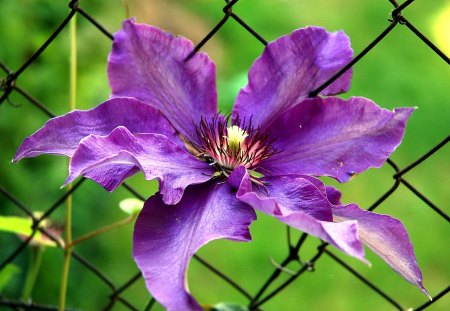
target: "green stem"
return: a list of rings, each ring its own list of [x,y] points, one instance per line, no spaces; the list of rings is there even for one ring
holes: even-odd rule
[[[59,310],[60,311],[64,311],[65,309],[67,291],[68,279],[70,264],[70,257],[72,250],[71,248],[66,248],[64,254],[63,270],[62,275],[60,291]]]
[[[31,248],[32,253],[32,257],[30,261],[30,270],[26,277],[25,284],[23,289],[22,298],[24,301],[28,301],[31,297],[34,286],[38,275],[40,270],[42,260],[42,256],[45,250],[45,246],[39,245],[39,246]]]
[[[59,306],[59,311],[64,311],[66,303],[67,289],[69,272],[72,249],[72,197],[71,195],[67,198],[66,205],[66,238],[62,276],[61,282]],[[70,85],[69,94],[70,92],[69,106],[70,110],[74,110],[76,106],[76,93],[77,87],[76,83],[77,75],[77,36],[76,32],[77,22],[77,15],[74,15],[70,22]],[[68,191],[73,187],[69,184]]]
[[[133,221],[136,217],[138,215],[132,215],[120,221],[119,221],[106,226],[100,228],[94,231],[88,233],[73,240],[71,246],[73,246],[79,243],[83,242],[96,236],[112,230],[123,226],[128,224]]]

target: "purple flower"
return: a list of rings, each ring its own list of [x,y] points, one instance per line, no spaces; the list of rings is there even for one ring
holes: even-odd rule
[[[342,32],[330,33],[321,28],[313,27],[297,30],[270,43],[251,67],[248,84],[238,95],[230,120],[217,112],[215,77],[215,67],[206,54],[198,53],[186,61],[193,48],[191,41],[127,19],[122,30],[115,34],[112,51],[109,57],[108,75],[112,91],[111,98],[90,111],[75,111],[48,121],[45,126],[26,139],[17,151],[14,161],[47,153],[71,157],[67,184],[80,175],[92,179],[111,191],[120,185],[123,180],[141,170],[147,179],[159,179],[160,192],[147,200],[135,226],[133,254],[151,294],[170,311],[202,310],[189,292],[186,279],[188,263],[195,252],[211,240],[222,238],[239,241],[250,241],[249,225],[256,219],[255,209],[269,215],[292,227],[316,236],[352,256],[364,260],[363,242],[407,280],[426,293],[410,240],[402,224],[393,218],[363,210],[354,204],[342,205],[338,190],[326,186],[314,176],[330,176],[343,182],[371,167],[380,167],[401,142],[407,121],[414,108],[400,108],[389,111],[362,97],[353,97],[347,100],[331,96],[349,90],[351,75],[350,70],[320,93],[321,97],[308,98],[309,93],[319,86],[351,60],[353,54],[348,37]]]

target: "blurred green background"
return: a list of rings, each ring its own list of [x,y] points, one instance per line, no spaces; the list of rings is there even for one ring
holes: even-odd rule
[[[450,133],[450,70],[447,64],[405,27],[399,25],[367,56],[355,66],[352,88],[344,97],[356,95],[370,98],[383,107],[415,106],[419,108],[410,120],[404,141],[391,158],[402,168],[414,161]],[[270,1],[242,0],[233,9],[238,15],[269,41],[300,27],[316,25],[332,30],[343,29],[350,37],[356,54],[362,50],[387,26],[392,6],[388,1],[317,0],[313,1],[277,0]],[[14,165],[9,163],[22,140],[43,125],[47,117],[16,92],[0,108],[0,183],[34,210],[43,212],[66,191],[59,189],[67,175],[67,159],[45,156],[26,160]],[[105,0],[101,1],[80,1],[80,5],[111,32],[117,31],[126,16],[135,16],[141,21],[181,34],[198,43],[221,18],[224,1],[215,0],[169,1],[135,0]],[[390,305],[325,255],[317,262],[315,273],[307,273],[264,306],[264,310],[395,310]],[[402,185],[376,211],[398,217],[408,229],[424,276],[424,284],[432,296],[448,286],[450,273],[449,228],[447,222]],[[288,253],[284,226],[264,215],[259,215],[251,229],[254,241],[250,243],[216,241],[203,248],[199,253],[254,294],[273,270],[269,257],[280,263]],[[0,0],[0,60],[15,71],[40,47],[68,13],[67,1],[41,0]],[[245,85],[247,70],[264,47],[234,21],[230,19],[204,48],[217,65],[219,101],[222,111],[230,111],[239,88]],[[67,27],[43,54],[18,79],[17,84],[46,105],[57,115],[67,112],[69,108],[69,32]],[[106,61],[112,42],[80,15],[78,21],[78,75],[77,108],[88,109],[109,98],[109,90],[106,74]],[[96,265],[119,287],[138,271],[131,257],[132,224],[77,245],[75,250]],[[110,194],[93,182],[87,180],[73,197],[73,233],[75,237],[126,217],[118,207],[118,201],[131,196],[123,187]],[[405,178],[435,204],[449,212],[450,147],[446,146],[418,167],[406,174]],[[368,250],[368,258],[373,264],[372,269],[334,250],[332,251],[406,307],[415,307],[427,301],[420,291],[405,281]],[[450,1],[434,1],[416,0],[403,14],[429,38],[450,55]],[[73,259],[70,270],[67,307],[86,310],[99,310],[107,304],[110,291],[108,287]],[[342,186],[326,179],[343,191],[343,202],[355,202],[364,208],[368,207],[393,185],[393,169],[387,165],[380,169],[372,169]],[[215,304],[221,301],[246,302],[240,295],[194,260],[191,264],[189,277],[191,290],[201,303]],[[57,304],[63,260],[63,251],[49,247],[44,253],[42,265],[32,297],[39,303]],[[29,247],[13,263],[21,269],[0,294],[10,298],[20,297],[34,252]],[[142,279],[122,294],[142,310],[150,298]],[[15,235],[0,232],[0,261],[4,260],[21,242]],[[146,196],[155,192],[155,184],[147,182],[140,173],[129,181]],[[0,194],[0,214],[25,216],[9,201]],[[310,259],[320,241],[310,237],[301,254],[304,260]],[[448,295],[427,310],[450,310],[450,299]],[[64,208],[60,207],[50,219],[61,226],[64,221]],[[119,302],[113,310],[125,310]]]

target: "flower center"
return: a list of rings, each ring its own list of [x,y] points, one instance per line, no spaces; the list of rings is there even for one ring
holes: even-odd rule
[[[229,135],[224,137],[226,138],[228,143],[228,147],[233,151],[237,151],[243,143],[246,137],[248,137],[248,134],[238,126],[237,125],[233,125],[229,127],[227,127],[227,135]]]
[[[193,148],[193,153],[200,159],[209,163],[210,165],[215,166],[218,172],[227,176],[237,167],[241,165],[252,171],[257,171],[259,163],[277,152],[272,146],[273,140],[259,128],[252,128],[251,120],[248,122],[242,121],[238,118],[232,121],[230,127],[228,119],[221,115],[216,115],[212,120],[208,121],[202,117],[199,125],[196,128],[196,137],[189,141],[190,144]]]

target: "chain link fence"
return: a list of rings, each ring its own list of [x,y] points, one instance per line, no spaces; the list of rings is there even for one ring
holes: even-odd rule
[[[214,259],[196,255],[195,260],[226,283],[245,299],[250,310],[263,310],[268,301],[276,301],[279,294],[294,282],[311,272],[327,268],[318,264],[325,258],[354,276],[354,282],[367,287],[366,295],[376,295],[380,296],[379,305],[373,310],[406,310],[403,300],[382,286],[376,284],[354,267],[352,263],[342,259],[324,242],[308,252],[308,257],[299,255],[308,237],[304,233],[297,238],[287,229],[288,254],[278,264],[273,260],[273,270],[266,279],[263,278],[257,291],[246,289],[239,275],[225,272],[214,266]],[[25,265],[24,253],[30,248],[36,235],[42,235],[53,241],[62,253],[67,252],[65,245],[54,229],[44,225],[53,217],[63,212],[66,200],[90,184],[82,179],[72,185],[68,191],[57,191],[49,188],[45,180],[29,180],[25,189],[17,189],[17,182],[22,171],[18,169],[16,174],[13,168],[8,175],[2,174],[0,182],[0,206],[1,214],[26,216],[32,219],[31,234],[21,239],[11,238],[0,240],[0,273],[5,272],[11,264]],[[39,114],[37,125],[42,119],[56,116],[44,101],[37,100],[20,82],[18,78],[29,74],[37,85],[54,84],[54,77],[34,76],[30,69],[32,65],[39,62],[42,54],[64,36],[72,18],[78,16],[81,22],[91,24],[90,31],[112,40],[113,34],[84,9],[85,1],[70,1],[68,14],[39,47],[30,53],[21,65],[4,63],[0,58],[1,73],[0,78],[0,113],[6,119],[11,109],[5,110],[6,105],[14,108],[23,119],[13,123],[31,133],[38,127],[30,120]],[[79,275],[89,274],[88,280],[102,284],[104,297],[99,298],[95,292],[92,297],[78,296],[77,284],[73,284],[69,275],[69,294],[71,301],[101,299],[105,301],[104,310],[151,310],[160,308],[152,298],[144,303],[136,301],[130,292],[142,290],[144,286],[139,272],[123,272],[121,282],[109,277],[103,266],[111,266],[112,261],[132,261],[130,253],[109,259],[91,260],[82,251],[85,243],[96,243],[89,239],[79,245],[70,252],[74,267],[71,273]],[[444,154],[450,139],[448,130],[435,128],[435,141],[430,141],[424,153],[416,159],[406,164],[400,164],[390,159],[384,169],[389,168],[391,178],[383,181],[388,187],[367,209],[375,211],[397,192],[415,196],[423,202],[424,213],[435,214],[434,220],[441,226],[448,225],[450,218],[443,208],[413,183],[409,181],[408,175],[421,166],[431,167],[429,174],[432,178],[439,178],[441,183],[448,183],[445,168],[433,167],[435,154]],[[408,12],[418,1],[410,0],[400,3],[394,0],[389,0],[393,7],[384,29],[374,37],[364,49],[357,51],[354,60],[310,95],[316,95],[351,67],[356,66],[364,58],[369,58],[374,51],[382,48],[382,43],[394,29],[402,27],[408,30],[407,34],[417,36],[416,45],[427,45],[435,58],[440,58],[440,66],[445,67],[450,64],[449,58],[414,25],[414,20],[408,19]],[[223,9],[223,16],[205,37],[197,43],[195,52],[201,49],[228,23],[237,23],[242,32],[247,32],[264,46],[268,42],[260,33],[260,29],[253,28],[240,16],[238,0],[225,2]],[[0,294],[0,310],[57,310],[58,284],[49,287],[53,301],[41,301],[30,298],[26,300],[18,298],[19,294],[7,290]],[[443,297],[449,292],[450,286],[437,288],[427,282],[427,275],[424,271],[425,284],[431,288],[432,302],[423,297],[423,302],[414,306],[413,310],[444,310],[449,300]],[[14,150],[6,137],[16,129],[0,125],[2,132],[0,149],[12,157]],[[118,196],[126,197],[131,195],[144,200],[148,194],[140,194],[132,182],[123,184]],[[448,248],[443,237],[433,237],[438,241],[435,246],[443,253],[442,260],[448,259]],[[29,197],[33,191],[26,188],[40,188],[43,199]],[[60,274],[52,265],[46,266],[45,259],[41,268],[50,273]],[[16,47],[10,45],[0,37],[1,48],[14,51]],[[42,171],[48,160],[44,159],[33,168]],[[55,25],[60,16],[52,16],[50,24]],[[90,188],[81,195],[91,195],[95,189]],[[77,206],[76,208],[96,209],[96,206]],[[436,113],[436,118],[448,118],[448,115]],[[7,20],[13,20],[14,16],[2,16]],[[51,199],[52,203],[46,207],[41,207]],[[3,162],[0,167],[6,167],[9,163]],[[28,37],[34,36],[32,27]],[[308,309],[314,309],[316,305],[308,305]],[[26,109],[29,104],[37,109]],[[35,210],[41,210],[42,214],[36,214]],[[292,263],[300,263],[292,269]],[[449,193],[440,193],[444,198]],[[55,251],[52,256],[61,256]],[[342,299],[353,299],[344,295]],[[438,172],[444,168],[444,175]],[[441,82],[449,85],[449,80]],[[283,302],[279,300],[278,305],[282,306]],[[65,163],[59,162],[61,168]],[[10,116],[17,117],[17,113]]]

